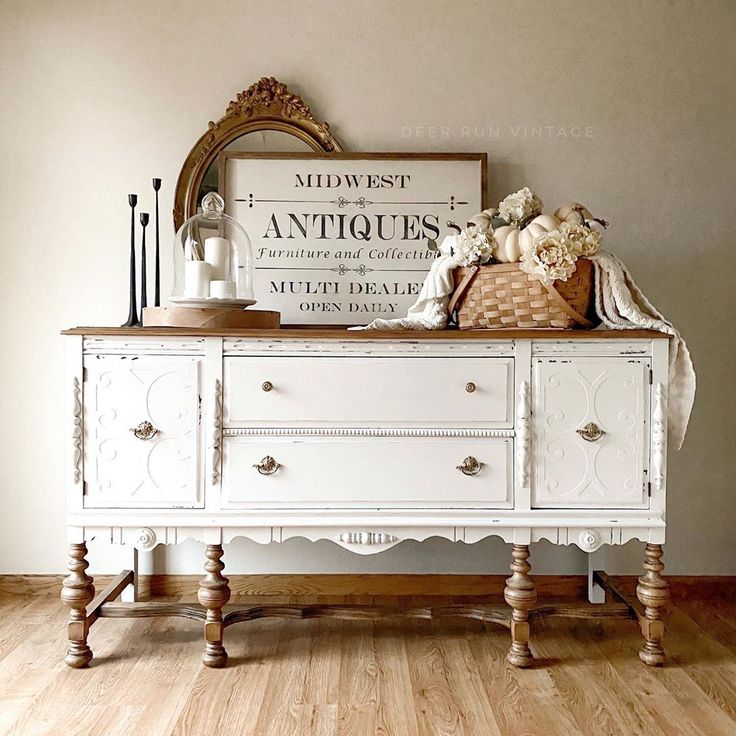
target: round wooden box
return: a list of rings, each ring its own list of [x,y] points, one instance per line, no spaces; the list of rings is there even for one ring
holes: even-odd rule
[[[224,308],[171,307],[147,307],[142,310],[143,327],[170,327],[215,328],[268,329],[280,329],[280,312],[237,308],[228,309]]]

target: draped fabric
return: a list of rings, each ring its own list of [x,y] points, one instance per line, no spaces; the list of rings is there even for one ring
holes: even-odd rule
[[[595,267],[595,311],[601,323],[599,329],[651,329],[671,335],[669,353],[668,428],[670,443],[679,450],[684,440],[695,396],[696,377],[692,361],[686,343],[677,330],[649,301],[637,286],[624,264],[612,254],[601,251],[591,258]],[[387,320],[380,318],[363,327],[349,328],[360,330],[438,330],[446,327],[448,320],[447,308],[454,288],[453,270],[463,265],[458,257],[451,254],[455,235],[445,237],[440,247],[440,256],[434,261],[416,301],[408,310],[406,317]]]

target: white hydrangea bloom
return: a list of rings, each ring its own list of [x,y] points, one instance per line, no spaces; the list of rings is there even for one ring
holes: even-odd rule
[[[593,229],[577,223],[566,223],[561,223],[560,230],[563,235],[568,240],[568,245],[577,257],[589,257],[594,255],[598,252],[602,234],[600,231]]]
[[[493,240],[493,230],[489,227],[484,230],[476,225],[469,225],[467,228],[457,235],[453,247],[455,255],[459,256],[464,266],[471,265],[477,263],[486,263],[491,260],[493,248],[495,244]]]
[[[543,207],[543,201],[526,186],[516,192],[507,196],[499,205],[499,216],[505,220],[510,224],[518,224],[531,217],[541,214]]]
[[[565,281],[570,278],[576,267],[577,256],[570,244],[570,240],[560,230],[552,230],[534,241],[533,245],[521,254],[520,268],[548,286],[557,280]]]

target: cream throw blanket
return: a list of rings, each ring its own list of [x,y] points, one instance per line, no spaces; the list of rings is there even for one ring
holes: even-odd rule
[[[453,270],[461,266],[461,259],[453,254],[453,246],[457,236],[451,235],[445,237],[439,247],[440,254],[434,261],[426,277],[417,300],[408,310],[406,317],[387,320],[378,318],[366,326],[351,327],[352,330],[437,330],[446,328],[449,316],[447,308],[454,289]]]
[[[696,377],[691,357],[685,341],[677,330],[649,301],[635,283],[625,265],[617,257],[602,251],[591,259],[595,266],[595,310],[603,329],[627,329],[642,328],[656,330],[673,336],[669,344],[669,382],[667,394],[669,440],[676,450],[680,449],[684,440],[695,397]]]
[[[602,251],[592,258],[595,268],[595,310],[603,329],[651,329],[672,335],[669,354],[668,425],[669,440],[678,451],[684,440],[695,396],[696,378],[692,361],[685,342],[676,329],[647,299],[636,285],[624,264],[614,256]],[[387,320],[378,318],[365,327],[349,328],[361,330],[438,330],[446,327],[448,320],[447,308],[454,288],[452,271],[461,265],[458,257],[451,255],[455,235],[445,237],[440,247],[440,255],[432,264],[416,302],[409,309],[406,317]]]

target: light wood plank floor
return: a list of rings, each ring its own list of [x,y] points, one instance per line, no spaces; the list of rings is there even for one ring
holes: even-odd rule
[[[536,668],[520,672],[504,662],[509,633],[503,628],[463,620],[359,622],[262,620],[229,628],[225,633],[231,666],[221,671],[201,667],[201,626],[183,619],[101,620],[94,625],[90,639],[95,658],[89,670],[72,671],[63,665],[66,611],[55,596],[0,595],[0,734],[59,736],[220,736],[379,735],[384,736],[494,735],[587,736],[734,736],[736,732],[736,602],[712,600],[673,603],[667,642],[671,663],[661,671],[647,668],[638,661],[639,634],[634,623],[623,621],[600,622],[544,621],[534,626],[533,650],[539,661]]]

